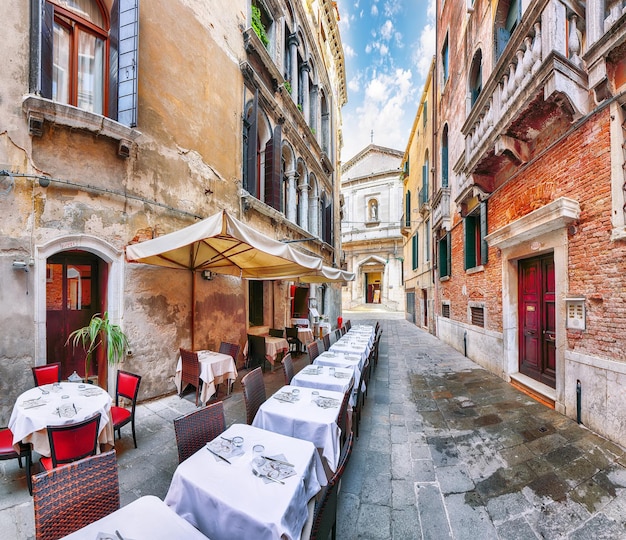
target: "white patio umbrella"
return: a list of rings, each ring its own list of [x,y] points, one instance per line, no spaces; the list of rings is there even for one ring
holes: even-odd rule
[[[194,274],[192,281],[192,299],[195,306],[195,273],[203,270],[250,279],[278,279],[312,273],[322,269],[322,259],[302,253],[261,233],[233,217],[224,210],[194,224],[174,232],[143,242],[126,246],[126,256],[129,262],[143,263],[171,268],[191,270]],[[195,307],[192,313],[192,349],[194,346]]]
[[[353,281],[355,278],[355,274],[344,270],[323,265],[321,269],[316,271],[313,273],[305,274],[295,277],[294,280],[304,283],[338,283],[348,281]]]

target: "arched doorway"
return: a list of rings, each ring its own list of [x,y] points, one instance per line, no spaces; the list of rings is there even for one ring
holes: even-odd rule
[[[93,314],[104,312],[103,294],[107,279],[107,265],[96,255],[82,251],[73,250],[59,253],[48,258],[46,262],[46,326],[47,362],[61,362],[61,376],[65,379],[75,371],[84,377],[85,365],[85,353],[81,347],[74,348],[71,344],[66,345],[68,337],[74,330],[88,325]],[[99,375],[98,358],[94,358],[89,370],[89,376]]]

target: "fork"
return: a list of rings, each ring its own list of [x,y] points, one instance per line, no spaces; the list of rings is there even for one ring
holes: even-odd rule
[[[255,476],[263,478],[266,478],[274,482],[279,483],[284,485],[284,482],[278,479],[275,479],[267,475],[265,475],[261,473],[257,470],[253,468],[252,471]]]

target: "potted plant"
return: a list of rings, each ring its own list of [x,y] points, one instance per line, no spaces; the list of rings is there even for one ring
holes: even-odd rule
[[[92,356],[100,345],[105,344],[107,360],[110,365],[114,365],[120,362],[129,345],[127,337],[118,325],[111,323],[108,317],[108,312],[105,312],[102,318],[98,312],[91,319],[89,325],[74,331],[70,334],[65,345],[72,341],[73,348],[81,344],[84,349],[86,354],[85,359],[85,382],[88,382],[88,376]]]

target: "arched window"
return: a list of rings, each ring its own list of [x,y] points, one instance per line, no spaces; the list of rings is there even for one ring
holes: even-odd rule
[[[479,49],[475,54],[472,62],[469,74],[469,89],[471,102],[471,106],[473,106],[482,90],[482,51]]]

